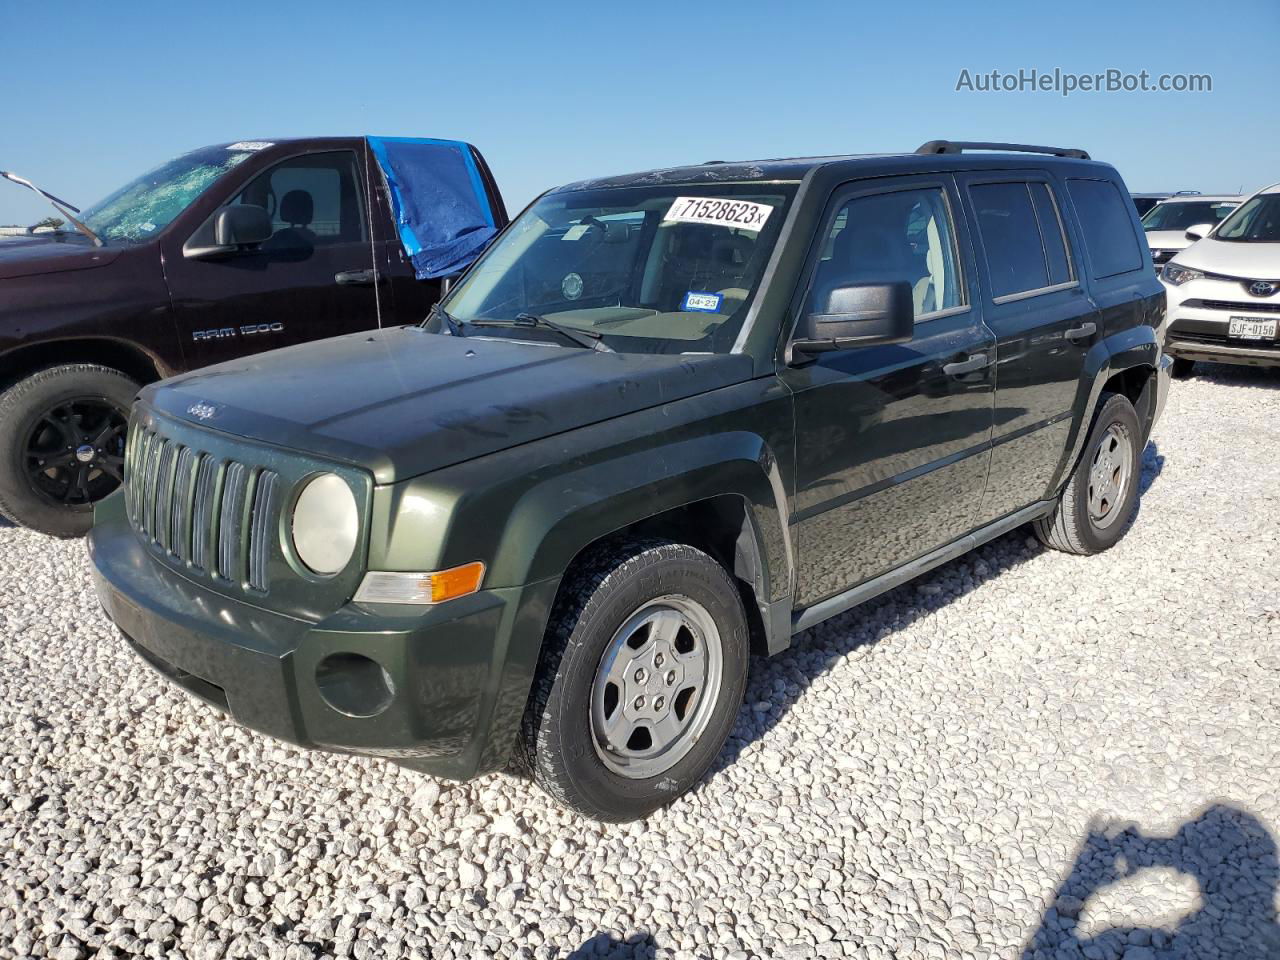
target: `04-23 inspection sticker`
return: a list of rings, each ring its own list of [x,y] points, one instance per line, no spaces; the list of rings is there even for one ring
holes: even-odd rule
[[[672,221],[722,226],[757,231],[762,229],[773,208],[769,205],[742,200],[690,197],[677,197],[664,217],[664,221]]]

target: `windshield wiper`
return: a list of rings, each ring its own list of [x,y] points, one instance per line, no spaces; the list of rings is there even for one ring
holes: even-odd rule
[[[473,320],[465,322],[473,326],[482,327],[515,327],[532,328],[543,327],[561,335],[578,346],[588,349],[604,352],[615,352],[603,340],[603,335],[597,332],[571,329],[561,325],[542,316],[530,313],[520,313],[512,320]]]
[[[83,234],[93,241],[94,245],[98,247],[104,246],[104,241],[88,227],[74,216],[71,211],[80,212],[78,208],[43,190],[27,179],[12,172],[0,170],[0,176],[22,186],[26,186],[49,201],[57,210]]]
[[[432,307],[428,315],[420,325],[425,326],[434,316],[438,315],[443,319],[449,330],[450,335],[458,337],[465,337],[466,335],[460,323],[437,301]]]

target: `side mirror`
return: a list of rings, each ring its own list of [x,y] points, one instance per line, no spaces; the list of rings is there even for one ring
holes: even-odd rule
[[[233,255],[267,241],[273,235],[273,226],[270,214],[261,206],[249,204],[238,204],[220,208],[208,222],[184,245],[183,252],[185,257],[192,259],[209,259]]]
[[[1208,235],[1212,230],[1215,224],[1209,223],[1203,223],[1189,227],[1184,234],[1186,239],[1192,241],[1197,241]]]
[[[813,353],[863,346],[910,342],[914,333],[914,299],[911,285],[905,281],[881,284],[859,284],[832,288],[820,306],[820,312],[811,313],[801,319],[792,346],[796,352]]]

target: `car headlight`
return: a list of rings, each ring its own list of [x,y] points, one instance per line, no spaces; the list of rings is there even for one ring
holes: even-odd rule
[[[336,474],[326,473],[315,477],[307,483],[295,504],[292,519],[292,537],[294,548],[300,560],[313,572],[324,575],[336,574],[345,568],[354,553],[359,529],[359,512],[355,497],[347,483]]]
[[[1188,268],[1172,262],[1166,264],[1161,272],[1161,279],[1174,286],[1179,286],[1193,280],[1201,279],[1205,276],[1204,272]]]

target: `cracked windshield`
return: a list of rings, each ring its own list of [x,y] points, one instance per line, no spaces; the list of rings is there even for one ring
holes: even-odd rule
[[[83,212],[80,218],[103,241],[121,240],[131,242],[143,240],[161,230],[223,174],[245,160],[260,146],[256,144],[233,144],[229,146],[207,147],[173,159],[134,180]]]

